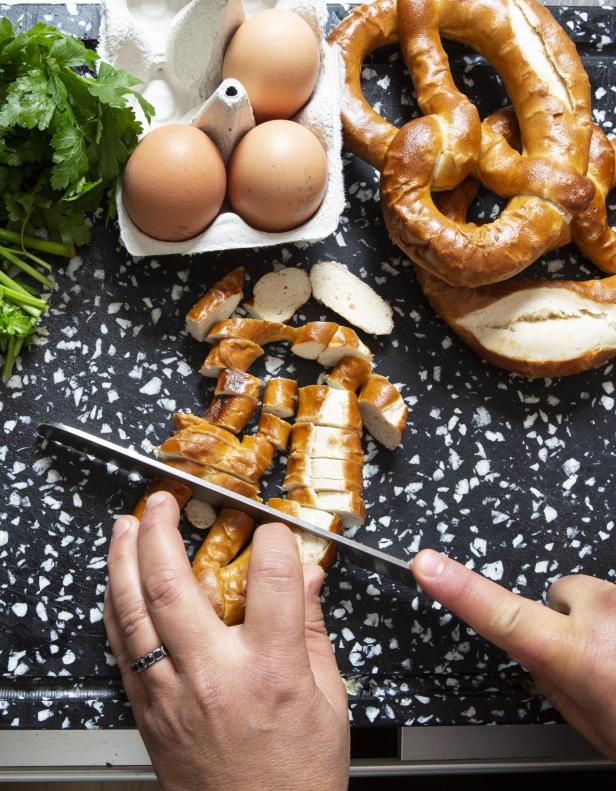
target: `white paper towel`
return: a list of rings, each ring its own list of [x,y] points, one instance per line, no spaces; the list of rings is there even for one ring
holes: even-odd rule
[[[324,0],[280,0],[276,4],[263,0],[249,0],[246,6],[239,0],[105,0],[99,50],[102,58],[117,67],[125,69],[143,81],[143,94],[157,109],[154,126],[172,123],[197,121],[204,109],[204,105],[220,84],[223,55],[230,37],[246,16],[271,7],[285,7],[301,15],[316,33],[320,44],[321,68],[314,94],[295,119],[315,134],[327,153],[328,183],[324,201],[316,214],[304,224],[292,230],[280,233],[268,233],[252,228],[233,212],[223,212],[204,232],[189,240],[178,242],[162,242],[145,235],[130,220],[119,194],[118,199],[118,216],[122,241],[132,255],[189,254],[217,250],[267,246],[293,242],[309,242],[325,238],[336,229],[344,204],[341,152],[340,95],[341,68],[337,50],[326,42],[324,32],[327,13]],[[146,123],[136,102],[132,102],[135,112]],[[228,107],[221,106],[221,113],[228,113]]]

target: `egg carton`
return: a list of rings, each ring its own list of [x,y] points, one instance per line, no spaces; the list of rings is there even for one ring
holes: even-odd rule
[[[278,233],[264,232],[251,227],[225,204],[214,222],[197,236],[185,241],[171,242],[155,240],[139,230],[127,215],[120,192],[118,196],[118,216],[121,238],[129,253],[138,256],[197,253],[218,250],[262,247],[294,242],[312,242],[326,237],[335,231],[344,206],[341,148],[342,141],[340,116],[341,66],[336,48],[327,43],[324,32],[327,15],[325,0],[281,0],[274,4],[258,0],[189,0],[108,0],[104,3],[99,52],[102,58],[118,68],[124,69],[142,81],[141,91],[156,109],[156,117],[151,128],[172,123],[191,123],[207,132],[217,144],[226,160],[241,136],[255,124],[244,86],[234,80],[221,81],[222,60],[232,34],[246,17],[266,8],[284,8],[296,12],[311,26],[319,41],[321,65],[315,91],[306,106],[293,118],[315,134],[327,154],[328,182],[323,202],[314,216],[296,229]],[[132,106],[147,130],[147,124],[137,101],[131,100]]]

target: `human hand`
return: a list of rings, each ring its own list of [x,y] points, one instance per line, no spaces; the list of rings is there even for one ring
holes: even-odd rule
[[[460,564],[432,550],[424,550],[414,559],[413,572],[416,580],[427,593],[469,624],[475,631],[504,650],[532,673],[539,689],[564,718],[611,760],[616,760],[616,585],[585,575],[564,576],[550,587],[546,606],[514,594]]]
[[[295,539],[286,526],[275,524],[259,527],[254,535],[248,578],[245,623],[231,628],[221,623],[194,577],[178,530],[179,512],[174,497],[162,492],[150,496],[141,522],[128,515],[115,522],[108,560],[109,582],[104,611],[107,632],[133,712],[163,789],[182,791],[215,789],[229,791],[338,790],[347,788],[349,757],[349,730],[346,693],[323,622],[319,594],[324,574],[318,566],[305,567],[303,577]],[[132,662],[164,643],[170,655],[135,675],[130,668]]]

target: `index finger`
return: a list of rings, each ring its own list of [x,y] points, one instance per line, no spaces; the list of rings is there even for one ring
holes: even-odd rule
[[[563,650],[566,646],[571,622],[567,617],[544,606],[515,594],[458,563],[432,550],[422,550],[413,561],[412,571],[417,581],[426,592],[471,626],[477,633],[504,650],[513,658],[531,670],[536,669],[560,672],[563,666]]]
[[[145,512],[138,531],[138,549],[139,569],[145,600],[152,619],[178,670],[192,669],[203,664],[203,657],[211,653],[211,646],[217,644],[225,629],[193,574],[178,527],[179,509],[172,495],[166,492],[157,492],[148,498]]]

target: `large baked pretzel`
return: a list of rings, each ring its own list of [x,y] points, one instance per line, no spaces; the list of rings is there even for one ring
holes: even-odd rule
[[[417,277],[424,293],[435,310],[463,340],[481,356],[499,367],[531,377],[552,377],[573,374],[602,364],[616,355],[616,276],[579,282],[569,280],[521,279],[476,288],[454,287],[418,267]],[[598,268],[612,275],[616,272],[616,233],[611,229],[607,219],[606,196],[616,184],[616,143],[608,139],[598,125],[593,127],[587,176],[595,183],[596,191],[593,200],[586,210],[573,219],[567,241],[573,241]],[[438,196],[439,209],[450,219],[463,223],[479,185],[474,179],[468,178],[455,189]],[[521,144],[516,116],[510,107],[485,118],[484,124],[502,135],[512,147],[518,149]],[[549,347],[542,343],[542,336],[549,336]]]
[[[533,0],[386,0],[376,0],[353,10],[329,36],[339,46],[346,70],[342,117],[347,147],[381,171],[381,201],[387,227],[394,241],[419,265],[453,285],[474,286],[497,282],[511,277],[566,240],[572,216],[584,210],[593,198],[594,186],[586,176],[591,134],[589,82],[573,44],[547,10]],[[519,121],[524,154],[516,152],[499,133],[481,124],[476,109],[454,84],[439,35],[464,43],[484,55],[502,76]],[[361,91],[361,68],[366,55],[376,48],[399,40],[424,116],[409,122],[399,131],[370,107]],[[499,195],[512,199],[494,222],[481,226],[453,221],[439,211],[431,194],[458,186],[470,173]]]

